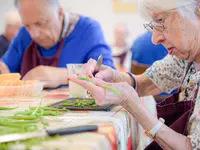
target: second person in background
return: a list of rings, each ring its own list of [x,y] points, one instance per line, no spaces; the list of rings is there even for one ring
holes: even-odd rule
[[[15,4],[21,17],[24,27],[22,27],[17,36],[12,43],[9,49],[0,62],[0,69],[1,73],[15,72],[19,72],[22,76],[24,80],[39,80],[45,83],[45,87],[54,88],[60,85],[67,85],[67,73],[66,64],[73,63],[86,63],[90,58],[97,59],[101,54],[104,57],[103,64],[107,65],[114,68],[111,50],[104,38],[102,30],[98,22],[90,18],[76,14],[63,12],[64,11],[58,0],[15,0]]]

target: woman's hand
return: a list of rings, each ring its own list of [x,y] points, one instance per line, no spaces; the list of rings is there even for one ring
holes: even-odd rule
[[[97,78],[92,78],[91,80],[92,82],[81,80],[75,75],[73,76],[72,76],[68,79],[82,86],[88,90],[93,96],[96,100],[96,102],[98,105],[115,104],[119,104],[123,106],[127,105],[127,103],[130,99],[135,100],[137,100],[136,103],[140,102],[139,97],[135,90],[129,84],[124,82],[120,83],[109,83]],[[108,90],[102,87],[106,86],[118,91],[119,92],[118,94],[116,93],[111,90]]]
[[[116,72],[115,70],[107,66],[103,65],[101,66],[99,71],[97,73],[95,70],[95,66],[96,68],[97,61],[93,59],[91,59],[85,64],[83,65],[84,69],[83,69],[85,74],[87,74],[93,76],[94,72],[95,74],[96,72],[95,77],[103,80],[107,82],[112,82],[114,80]]]
[[[132,82],[132,80],[128,74],[126,73],[119,72],[107,66],[103,65],[102,65],[97,73],[95,70],[96,64],[97,64],[96,60],[92,59],[91,59],[85,64],[83,65],[84,69],[83,69],[85,74],[91,75],[92,77],[95,72],[95,78],[98,78],[106,82],[112,82],[116,83],[121,82],[126,82],[130,84],[130,85],[134,84]]]

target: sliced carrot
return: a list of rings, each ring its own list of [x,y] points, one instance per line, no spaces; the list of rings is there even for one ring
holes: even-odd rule
[[[0,81],[3,80],[20,80],[21,76],[19,73],[10,73],[8,74],[0,74]]]

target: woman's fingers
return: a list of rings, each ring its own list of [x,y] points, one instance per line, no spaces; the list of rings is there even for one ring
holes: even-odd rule
[[[70,77],[69,80],[76,83],[80,85],[86,89],[91,92],[92,95],[94,95],[103,90],[102,89],[102,88],[93,84],[93,83],[83,80],[81,80],[75,75],[74,75]]]
[[[86,73],[87,74],[92,75],[95,69],[97,62],[96,60],[92,59],[90,59],[86,64],[85,63],[83,67],[84,73]]]
[[[98,78],[92,78],[91,80],[98,86],[102,87],[102,86],[106,85],[111,86],[112,84],[113,83],[109,83],[102,80]]]

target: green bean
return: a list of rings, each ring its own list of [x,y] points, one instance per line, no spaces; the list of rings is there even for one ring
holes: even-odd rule
[[[14,114],[15,116],[20,115],[30,115],[34,112],[31,110],[24,110],[26,111],[21,111],[17,112]]]
[[[78,79],[81,80],[87,81],[95,85],[97,85],[87,76],[85,77],[79,76]]]
[[[107,90],[111,91],[116,94],[119,95],[120,95],[120,92],[115,89],[112,88],[112,87],[105,85],[101,87]],[[78,79],[87,81],[95,85],[97,85],[87,76],[85,77],[79,76]]]
[[[59,113],[58,115],[57,112],[49,111],[44,111],[43,116],[57,116],[61,114]]]
[[[20,121],[10,120],[6,120],[8,121],[3,121],[3,123],[9,123],[21,125],[26,124],[30,124],[37,123],[40,121],[38,120],[26,120]],[[1,120],[0,123],[2,122]]]
[[[104,85],[103,87],[102,85],[102,88],[113,92],[114,93],[118,95],[120,95],[120,92],[113,88],[109,86]]]
[[[18,106],[13,108],[9,107],[0,107],[0,110],[13,110],[17,108],[18,108]]]
[[[12,119],[21,120],[38,120],[39,118],[39,117],[31,115],[29,116],[24,115],[22,116],[13,116]]]
[[[40,106],[39,106],[37,107],[36,108],[32,113],[31,116],[37,115],[36,114]]]
[[[73,106],[73,104],[65,103],[63,104],[61,105],[63,106]]]
[[[20,128],[4,128],[4,129],[0,131],[0,135],[10,134],[17,133],[22,133],[25,131]]]
[[[30,132],[34,130],[34,132],[37,127],[36,125],[32,124],[22,124],[24,125],[19,124],[15,124],[8,122],[3,122],[5,123],[1,122],[0,121],[0,126],[9,128],[13,128],[22,129],[22,130]]]
[[[40,111],[41,116],[44,116],[44,110],[42,108]]]
[[[96,107],[99,105],[96,104],[94,104],[90,106]]]
[[[78,76],[78,79],[81,80],[86,80],[86,78],[81,76]]]
[[[0,118],[0,122],[2,120],[7,120],[12,118],[14,116],[1,116]]]

